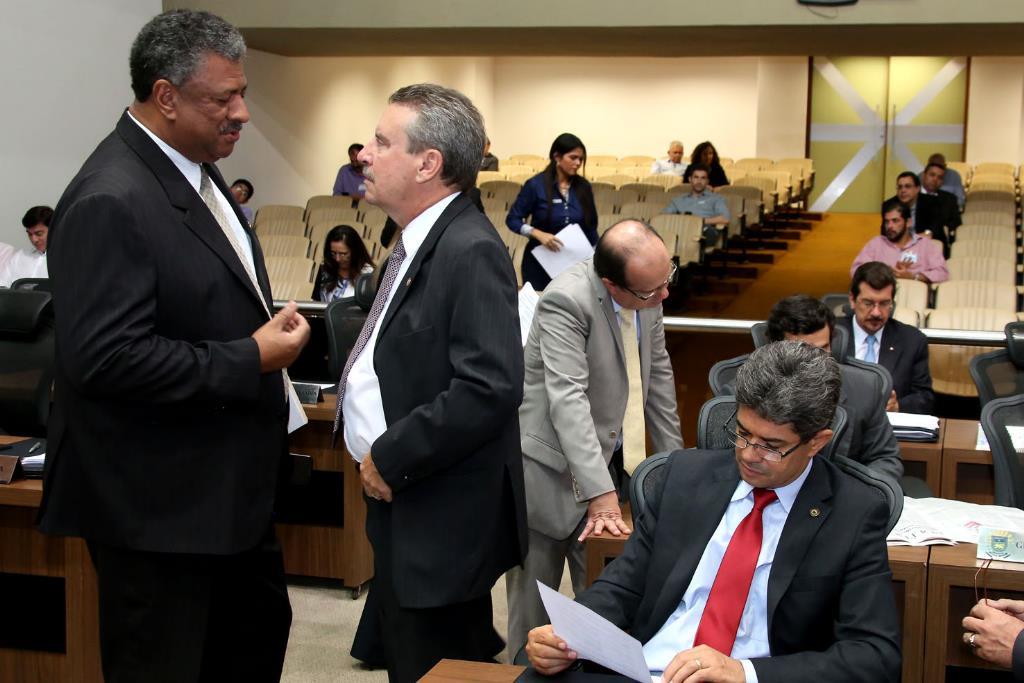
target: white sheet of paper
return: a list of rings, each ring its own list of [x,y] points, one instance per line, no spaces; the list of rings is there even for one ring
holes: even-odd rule
[[[643,650],[640,642],[588,608],[564,596],[538,581],[537,586],[554,631],[581,658],[598,664],[637,681],[647,682],[653,680],[643,655]]]
[[[558,252],[552,251],[541,245],[536,247],[532,251],[533,255],[552,279],[569,267],[593,255],[595,249],[589,242],[579,225],[574,223],[567,226],[557,233],[557,237],[562,244],[562,248]]]
[[[536,307],[539,300],[539,296],[531,284],[527,282],[523,286],[519,292],[518,299],[519,316],[521,328],[521,333],[522,345],[525,347],[533,319]]]
[[[1007,425],[1005,428],[1010,437],[1014,449],[1019,453],[1024,453],[1024,426],[1019,426]],[[976,450],[991,450],[987,437],[981,425],[979,423],[976,445]]]
[[[288,381],[288,393],[289,413],[288,426],[287,430],[289,434],[308,423],[308,419],[291,381]]]
[[[909,525],[922,528],[912,536],[926,533],[944,536],[956,543],[976,543],[978,538],[978,530],[981,526],[1003,529],[1024,529],[1024,511],[1019,509],[992,505],[980,505],[960,501],[937,498],[925,498],[919,499],[905,498],[903,512],[895,528],[893,533]]]
[[[904,428],[918,428],[930,430],[937,430],[939,427],[939,418],[934,416],[894,412],[887,412],[886,415],[893,428],[901,427]]]

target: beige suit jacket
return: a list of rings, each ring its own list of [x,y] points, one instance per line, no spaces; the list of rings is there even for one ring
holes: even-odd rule
[[[529,527],[554,539],[565,539],[585,516],[588,500],[615,489],[608,468],[622,425],[629,390],[619,325],[611,297],[588,259],[562,273],[546,288],[538,304],[525,349],[524,399],[519,411]],[[639,310],[640,351],[646,427],[656,453],[683,447],[677,410],[673,373],[665,345],[661,306]]]

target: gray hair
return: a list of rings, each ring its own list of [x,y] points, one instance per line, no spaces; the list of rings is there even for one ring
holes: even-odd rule
[[[779,425],[790,424],[803,441],[830,425],[839,399],[841,380],[839,365],[834,358],[823,350],[799,341],[778,341],[756,349],[739,370],[736,378],[735,391],[737,403],[753,410],[762,418]]]
[[[233,62],[240,62],[246,55],[246,46],[243,37],[235,27],[223,19],[209,12],[183,9],[177,9],[165,12],[153,18],[140,31],[132,45],[130,56],[131,85],[137,102],[145,102],[150,96],[155,82],[164,78],[177,87],[184,85],[203,64],[208,54],[213,53]]]
[[[468,98],[458,91],[434,84],[425,83],[403,87],[392,94],[388,100],[389,104],[399,104],[415,110],[418,115],[405,131],[409,140],[408,151],[415,154],[431,148],[440,151],[443,162],[441,180],[448,186],[455,186],[464,191],[471,189],[475,184],[480,165],[480,151],[484,146],[486,138],[483,119],[480,113]]]

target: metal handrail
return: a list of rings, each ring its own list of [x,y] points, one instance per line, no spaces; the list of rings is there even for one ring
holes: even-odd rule
[[[715,332],[749,334],[752,326],[762,321],[671,316],[667,316],[663,318],[666,332]],[[998,331],[955,330],[923,328],[920,330],[928,340],[929,344],[1006,347],[1005,333]],[[315,317],[322,316],[328,304],[321,302],[306,301],[298,303],[298,308],[301,313]],[[288,302],[283,300],[274,300],[274,309],[278,310]]]

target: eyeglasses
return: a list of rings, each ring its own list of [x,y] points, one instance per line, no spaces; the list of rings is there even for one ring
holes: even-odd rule
[[[649,292],[638,292],[627,287],[621,287],[631,294],[642,301],[646,301],[650,299],[662,290],[674,285],[676,281],[678,272],[678,267],[673,261],[669,276],[665,282],[660,285],[657,289]]]
[[[987,571],[992,561],[991,555],[980,565],[974,576],[975,605],[982,599],[988,602],[987,585]],[[979,597],[979,574],[981,578],[981,593]]]
[[[792,447],[785,451],[780,451],[767,445],[755,443],[742,436],[734,429],[730,429],[729,425],[735,422],[736,414],[735,411],[730,419],[723,427],[729,441],[735,446],[741,449],[752,448],[765,460],[772,462],[779,462],[806,442],[802,440]]]
[[[891,300],[875,301],[867,299],[861,299],[859,298],[855,300],[857,305],[865,310],[870,311],[877,307],[882,312],[892,309],[894,302]]]
[[[330,253],[334,258],[339,259],[341,258],[350,256],[350,252],[341,252],[331,251]]]

